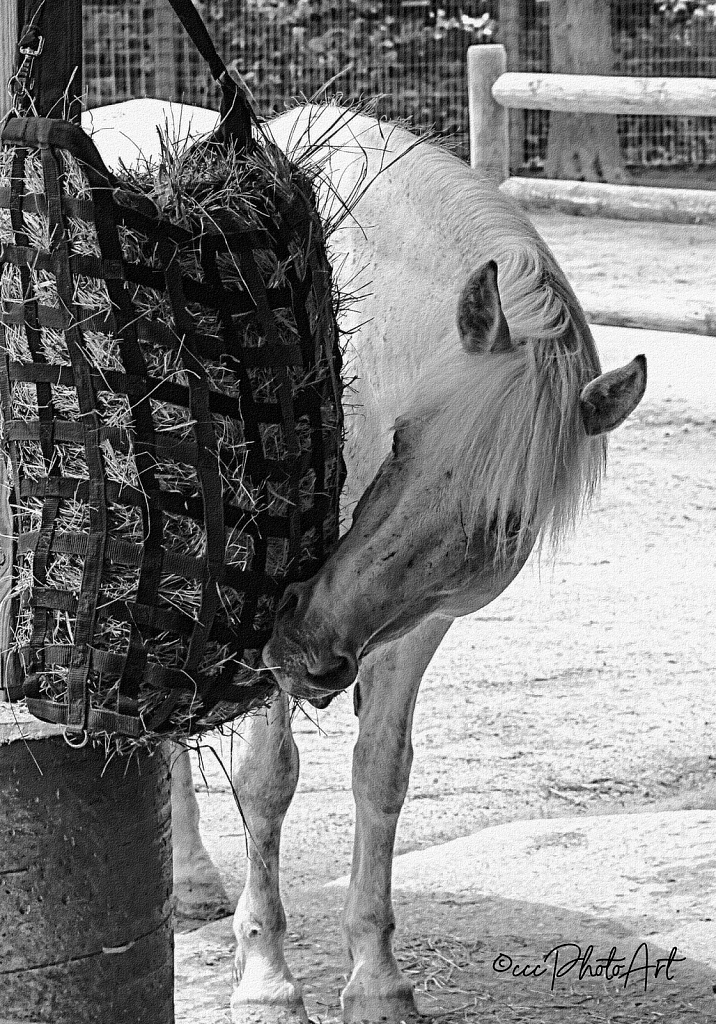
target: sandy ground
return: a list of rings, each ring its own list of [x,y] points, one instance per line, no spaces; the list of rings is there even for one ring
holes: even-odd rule
[[[629,308],[630,303],[648,307],[649,299],[659,304],[666,298],[676,310],[680,305],[703,302],[713,303],[716,298],[714,259],[716,251],[716,225],[683,225],[612,221],[599,218],[577,218],[556,213],[532,215],[532,220],[553,250],[585,307]]]
[[[617,365],[642,350],[649,358],[650,384],[637,414],[612,436],[609,470],[601,495],[573,538],[555,557],[532,561],[509,591],[487,609],[454,625],[426,673],[416,714],[413,778],[398,832],[396,853],[420,850],[497,824],[522,819],[716,807],[716,713],[713,690],[716,656],[713,586],[716,549],[716,340],[602,328],[595,331],[605,366]],[[580,982],[565,995],[528,981],[504,980],[490,971],[491,949],[530,947],[527,937],[551,931],[535,903],[398,890],[396,945],[402,962],[418,984],[420,1008],[441,1020],[704,1021],[716,1019],[715,972],[693,961],[676,982],[640,998],[612,992],[602,981]],[[340,890],[322,886],[349,871],[353,820],[349,767],[356,726],[349,695],[337,699],[326,712],[297,720],[296,733],[302,760],[301,782],[284,829],[283,888],[289,921],[288,959],[306,986],[309,1013],[323,1020],[335,1017],[346,966],[339,952]],[[599,288],[601,296],[637,292],[642,299],[667,294],[675,301],[713,299],[715,228],[634,224],[540,215],[535,222],[559,257],[580,295]],[[226,783],[210,756],[204,758],[208,785],[198,784],[205,838],[233,899],[243,880],[243,832]],[[186,955],[207,959],[224,987],[230,983],[230,933],[227,922],[217,922]],[[557,925],[563,942],[623,935],[627,926],[616,911],[607,923],[576,916]],[[180,990],[178,1020],[197,1020]],[[228,764],[229,744],[214,743]]]
[[[443,781],[442,759],[452,739],[460,742],[452,752],[466,768],[492,760],[484,732],[504,743],[506,734],[519,733],[517,715],[535,724],[528,729],[543,735],[546,722],[556,722],[540,745],[552,756],[559,734],[557,707],[577,690],[583,716],[615,712],[616,693],[629,692],[634,698],[626,718],[639,716],[639,733],[658,732],[653,744],[663,754],[676,739],[663,730],[680,727],[672,707],[690,675],[706,676],[714,666],[712,572],[716,558],[716,471],[716,340],[596,327],[595,332],[605,368],[645,350],[649,363],[649,386],[637,414],[611,437],[608,473],[600,497],[581,524],[573,540],[554,558],[533,559],[508,592],[484,611],[455,623],[425,677],[416,716],[416,757],[409,803],[431,799],[431,784]],[[599,250],[605,263],[619,261],[624,277],[633,257],[642,276],[651,268],[650,289],[657,293],[669,288],[676,304],[685,292],[668,274],[664,252],[686,273],[690,257],[702,296],[711,294],[707,282],[716,249],[716,229],[572,219],[560,216],[535,218],[538,227],[558,255],[580,295]],[[350,696],[338,698],[327,712],[298,722],[295,730],[303,753],[301,804],[326,791],[349,793],[350,758],[340,756],[339,745],[353,743],[354,725]],[[504,819],[493,800],[475,806],[474,825]],[[708,715],[699,734],[691,731],[700,711],[692,704],[693,721],[685,725],[695,749],[707,739]],[[430,830],[420,845],[437,841],[435,814],[418,813]],[[634,723],[619,724],[615,715],[609,730],[633,736]],[[462,789],[474,794],[474,780],[461,771]],[[435,794],[443,803],[456,791],[453,785]],[[649,698],[642,703],[636,696],[639,688],[648,688]],[[454,721],[456,736],[447,735],[447,717]],[[294,805],[287,823],[287,837],[298,809]],[[524,779],[517,777],[509,792],[521,790]],[[604,732],[592,744],[604,751]],[[625,794],[639,788],[623,779]],[[321,772],[332,780],[329,789],[321,782]],[[633,758],[643,760],[644,751],[634,749]],[[523,793],[528,808],[535,794]],[[405,830],[410,810],[407,806],[402,821]],[[522,769],[511,762],[509,776]],[[662,701],[666,693],[673,695],[668,707]],[[456,719],[449,707],[462,709]],[[495,793],[493,777],[486,789]]]

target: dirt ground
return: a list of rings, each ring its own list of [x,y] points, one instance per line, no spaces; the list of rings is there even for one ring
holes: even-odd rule
[[[416,712],[412,782],[398,832],[396,853],[422,849],[499,823],[527,818],[716,806],[715,608],[713,588],[716,549],[716,339],[650,335],[607,329],[595,331],[606,366],[645,350],[650,360],[650,386],[638,413],[611,437],[609,472],[599,499],[559,555],[532,562],[506,594],[485,610],[454,625],[426,674]],[[488,899],[464,901],[459,892],[439,900],[396,892],[397,951],[406,971],[416,980],[421,1011],[441,1021],[702,1022],[716,1019],[716,953],[709,964],[688,963],[676,982],[631,995],[597,978],[554,992],[532,980],[505,979],[490,969],[495,952],[508,946],[527,958],[549,949],[550,921],[540,923],[545,941],[536,949],[525,939],[539,909],[527,903],[506,908]],[[297,719],[296,733],[302,760],[301,782],[283,832],[283,890],[289,922],[287,959],[305,985],[309,1014],[323,1022],[336,1018],[346,965],[340,950],[339,915],[344,892],[322,886],[349,871],[353,820],[349,762],[356,729],[348,694],[323,713]],[[559,257],[578,293],[633,294],[713,300],[716,228],[624,223],[541,215],[534,220]],[[226,783],[210,754],[203,756],[208,787],[197,780],[205,840],[234,900],[243,881],[243,832]],[[227,922],[216,922],[192,955],[211,958],[228,998],[231,963]],[[616,941],[625,929],[617,916],[606,927],[583,916],[558,941]],[[195,1020],[180,983],[177,1020]],[[216,741],[214,745],[229,764],[229,743]]]

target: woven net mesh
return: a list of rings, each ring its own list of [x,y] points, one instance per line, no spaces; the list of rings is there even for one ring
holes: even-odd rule
[[[15,688],[36,716],[91,732],[185,737],[222,724],[265,702],[273,687],[259,655],[271,632],[275,608],[287,583],[312,576],[338,538],[338,498],[343,481],[340,353],[330,269],[309,179],[266,141],[245,158],[209,139],[184,152],[165,153],[161,166],[114,179],[81,129],[61,121],[14,118],[4,127],[0,152],[0,394],[15,530],[13,591]]]

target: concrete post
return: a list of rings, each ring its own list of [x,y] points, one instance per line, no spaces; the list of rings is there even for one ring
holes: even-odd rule
[[[492,95],[492,87],[499,77],[506,72],[506,51],[502,45],[479,45],[468,48],[468,82],[471,167],[481,176],[500,183],[509,177],[509,131],[507,110],[495,101]]]
[[[34,1024],[171,1024],[173,1020],[173,941],[171,828],[168,761],[161,747],[152,754],[140,751],[128,761],[116,756],[106,767],[103,747],[69,748],[58,729],[37,721],[14,705],[0,705],[0,965],[0,1021],[30,1021]]]

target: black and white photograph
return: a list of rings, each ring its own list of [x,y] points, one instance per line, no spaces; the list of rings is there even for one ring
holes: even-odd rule
[[[709,0],[0,0],[0,1024],[707,1024],[716,1020],[716,6]]]

